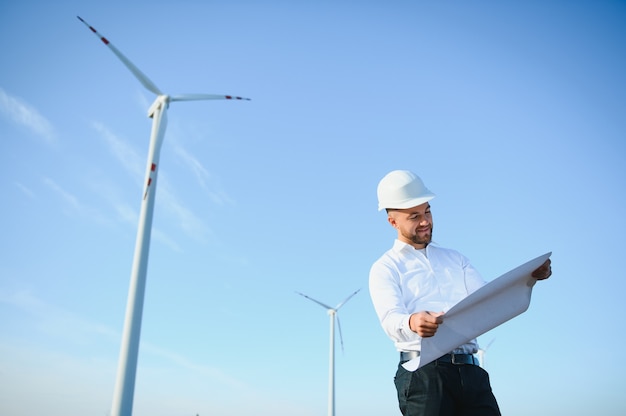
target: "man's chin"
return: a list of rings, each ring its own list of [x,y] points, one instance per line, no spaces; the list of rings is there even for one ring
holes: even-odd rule
[[[432,237],[430,235],[426,237],[422,237],[416,236],[412,238],[413,243],[426,246],[427,245],[432,241]]]

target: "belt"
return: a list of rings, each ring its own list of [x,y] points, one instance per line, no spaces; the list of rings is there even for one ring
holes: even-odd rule
[[[470,364],[471,365],[479,365],[478,359],[472,354],[454,354],[446,354],[435,360],[435,362],[442,363],[448,363],[458,365]],[[419,351],[411,351],[407,352],[400,352],[400,359],[401,363],[408,361],[417,357],[420,355]]]

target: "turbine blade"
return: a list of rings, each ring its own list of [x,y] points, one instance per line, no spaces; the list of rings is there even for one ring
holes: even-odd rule
[[[340,322],[339,317],[340,316],[336,315],[337,322],[339,333],[341,348],[343,354],[344,352],[344,345],[342,335],[341,325]]]
[[[335,310],[339,310],[339,308],[343,306],[346,303],[362,289],[359,289],[353,293],[349,296],[343,301],[336,306]]]
[[[495,340],[495,338],[491,340],[483,350],[486,352]]]
[[[218,100],[222,99],[227,100],[250,100],[250,98],[246,98],[237,96],[226,95],[220,94],[181,94],[179,95],[171,96],[169,101],[182,101],[205,100]]]
[[[296,293],[318,304],[329,310],[334,308],[327,305],[312,298],[302,293],[296,291]]]
[[[164,95],[157,86],[141,71],[127,58],[112,44],[103,36],[96,31],[96,29],[91,26],[84,20],[79,16],[76,17],[82,22],[107,46],[111,49],[111,50],[124,64],[135,76],[142,84],[145,88],[154,93],[158,95]]]

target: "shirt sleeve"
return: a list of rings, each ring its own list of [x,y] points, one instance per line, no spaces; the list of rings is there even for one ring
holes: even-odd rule
[[[421,340],[420,336],[412,331],[409,326],[409,319],[411,315],[407,310],[402,297],[402,293],[399,282],[399,273],[392,267],[379,260],[372,267],[370,271],[369,282],[370,295],[377,315],[384,331],[391,339],[397,343],[401,343]]]
[[[466,289],[468,295],[479,289],[487,283],[482,277],[478,271],[471,265],[469,259],[461,255],[464,273]]]

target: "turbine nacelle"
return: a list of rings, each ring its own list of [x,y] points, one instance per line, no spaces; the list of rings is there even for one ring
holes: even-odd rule
[[[167,95],[159,95],[155,100],[148,110],[148,117],[152,119],[154,115],[157,110],[163,110],[168,108],[169,107],[170,97]]]

